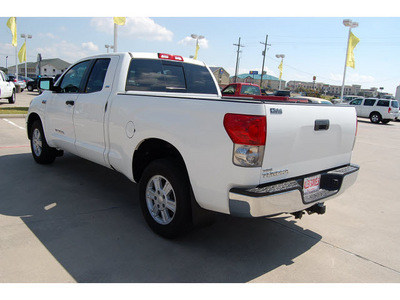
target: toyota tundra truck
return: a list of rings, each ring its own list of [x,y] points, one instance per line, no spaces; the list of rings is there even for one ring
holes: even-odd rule
[[[66,151],[121,173],[139,186],[139,201],[144,218],[152,230],[163,237],[172,238],[184,233],[210,211],[241,217],[265,217],[287,213],[300,217],[305,213],[325,213],[325,201],[341,194],[355,182],[360,167],[350,163],[357,132],[357,121],[354,107],[328,106],[269,101],[261,99],[222,97],[219,87],[209,68],[202,62],[176,55],[161,53],[133,53],[129,52],[100,55],[82,59],[74,64],[54,83],[52,78],[42,79],[39,84],[44,93],[33,99],[27,117],[27,131],[34,160],[40,164],[49,164]]]

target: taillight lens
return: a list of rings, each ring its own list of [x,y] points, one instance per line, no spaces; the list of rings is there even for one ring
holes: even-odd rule
[[[244,167],[260,167],[262,164],[266,140],[266,116],[260,116],[236,114],[226,114],[224,118],[224,127],[228,134],[234,144],[233,157],[233,164]]]
[[[389,107],[388,112],[389,113],[391,113],[392,110],[391,107]]]
[[[224,126],[229,136],[234,143],[237,144],[251,145],[264,146],[266,141],[266,120],[265,116],[244,115],[238,114],[226,114],[224,118]]]

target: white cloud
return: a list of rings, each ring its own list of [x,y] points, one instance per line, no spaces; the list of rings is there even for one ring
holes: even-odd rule
[[[351,73],[346,75],[345,82],[346,85],[353,84],[365,84],[374,83],[376,80],[376,78],[370,75],[363,75],[356,73]],[[330,73],[329,75],[329,79],[341,83],[343,79],[343,74],[336,74]]]
[[[80,45],[73,44],[64,40],[62,41],[56,42],[48,46],[40,48],[36,48],[35,51],[37,53],[41,53],[43,59],[52,58],[60,58],[70,63],[72,63],[82,58],[93,55],[99,54],[99,47],[91,42],[83,43]]]
[[[99,47],[92,42],[88,42],[86,43],[82,43],[81,45],[83,49],[86,49],[90,51],[95,51],[95,52],[99,51]]]
[[[196,44],[196,40],[191,37],[192,36],[188,36],[178,42],[179,45],[192,46],[194,47]],[[199,39],[199,44],[200,48],[204,48],[205,49],[209,48],[208,40],[205,38],[201,39]]]
[[[157,24],[151,19],[147,17],[127,17],[125,25],[121,26],[118,26],[118,35],[123,36],[129,36],[135,38],[147,40],[164,41],[172,41],[173,33],[169,30],[161,25]],[[110,34],[113,34],[114,27],[113,18],[93,18],[91,21],[91,26],[96,28],[98,31]]]

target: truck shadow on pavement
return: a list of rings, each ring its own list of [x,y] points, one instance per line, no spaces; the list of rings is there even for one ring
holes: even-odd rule
[[[196,229],[185,236],[174,240],[166,240],[154,234],[147,226],[141,214],[138,198],[138,187],[123,176],[118,173],[69,154],[57,159],[53,165],[47,166],[38,165],[33,160],[30,153],[0,156],[0,171],[2,180],[0,195],[0,214],[10,216],[20,217],[31,231],[74,279],[79,282],[179,283],[238,283],[250,281],[281,266],[292,264],[294,259],[307,251],[321,240],[321,236],[313,232],[305,230],[282,217],[251,219],[241,219],[223,215],[219,215],[213,225],[203,228]]]

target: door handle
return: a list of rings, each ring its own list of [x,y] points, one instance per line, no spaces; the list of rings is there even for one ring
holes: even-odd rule
[[[328,130],[330,125],[330,121],[328,120],[315,120],[314,129],[316,131],[324,130]]]
[[[66,100],[66,105],[70,105],[73,106],[74,105],[74,101],[72,100],[68,100],[67,102]]]

